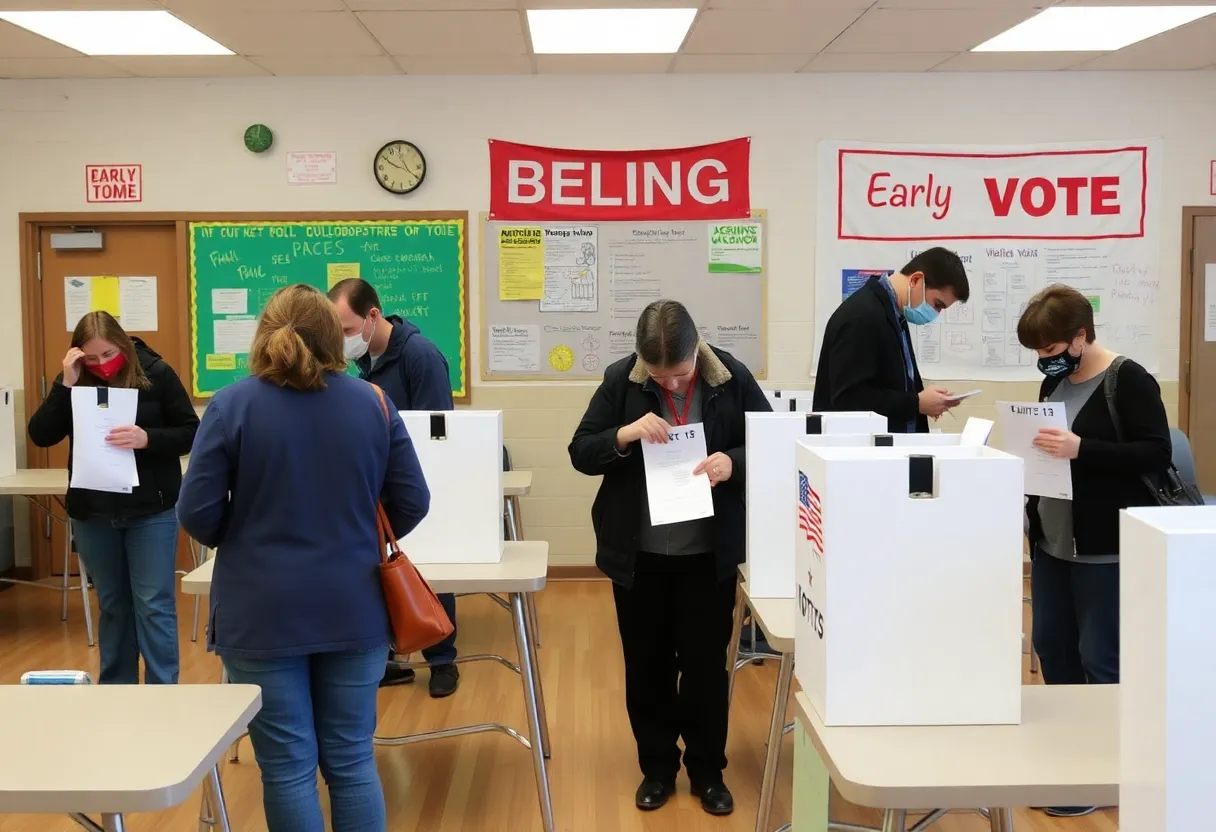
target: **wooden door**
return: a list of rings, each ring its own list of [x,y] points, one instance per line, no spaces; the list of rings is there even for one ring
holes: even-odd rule
[[[1189,391],[1187,421],[1189,438],[1195,459],[1197,477],[1201,490],[1206,494],[1216,493],[1216,383],[1216,274],[1216,216],[1194,216],[1191,264],[1190,333],[1190,350],[1183,381]],[[1209,304],[1214,310],[1209,314]]]
[[[41,227],[39,235],[39,252],[41,259],[41,344],[44,389],[48,390],[59,373],[77,320],[68,320],[67,281],[72,278],[107,276],[156,278],[156,329],[128,329],[129,334],[140,337],[169,363],[187,383],[189,362],[182,354],[182,340],[179,336],[180,306],[186,302],[186,291],[178,282],[176,227],[173,223],[160,225],[95,225],[88,228],[103,233],[104,247],[101,251],[54,250],[49,237],[53,233],[71,233],[71,228]],[[37,577],[62,574],[62,527],[57,523],[47,524],[43,515],[32,508],[31,523],[33,560]],[[30,467],[65,468],[68,460],[68,441],[45,451],[34,450],[30,458]],[[178,560],[182,567],[188,563],[188,550],[179,545]],[[27,409],[31,415],[37,404],[29,403]],[[40,396],[41,391],[31,391],[31,398]],[[73,297],[73,310],[80,309]]]

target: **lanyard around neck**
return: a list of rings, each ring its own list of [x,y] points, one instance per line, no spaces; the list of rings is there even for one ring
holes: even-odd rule
[[[697,372],[694,370],[688,389],[685,394],[682,411],[677,412],[673,397],[667,389],[661,387],[661,392],[665,399],[672,417],[673,422],[678,426],[686,425],[697,380]]]

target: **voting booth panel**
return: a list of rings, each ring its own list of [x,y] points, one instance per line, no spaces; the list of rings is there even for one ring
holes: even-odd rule
[[[467,411],[440,412],[404,411],[400,413],[412,440],[431,494],[430,512],[420,525],[399,542],[403,550],[415,563],[496,563],[501,561],[504,537],[502,465],[503,432],[501,411]]]
[[[797,503],[791,484],[796,482],[795,446],[800,440],[812,445],[861,446],[885,443],[916,446],[958,445],[958,434],[923,434],[893,435],[874,432],[887,430],[887,419],[877,414],[844,412],[823,414],[776,412],[746,414],[746,470],[748,591],[754,598],[787,598],[795,596],[794,561],[795,528],[791,524]],[[860,426],[868,428],[871,432],[853,432]]]
[[[1211,763],[1211,750],[1216,744],[1216,720],[1211,701],[1216,687],[1216,657],[1211,648],[1216,591],[1216,506],[1131,508],[1120,514],[1120,829],[1124,832],[1182,832],[1211,828],[1211,796],[1216,790],[1216,768]]]
[[[791,399],[804,398],[806,406],[805,410],[809,410],[813,392],[809,389],[788,390],[761,388],[774,412],[786,412],[790,409],[788,403]]]
[[[13,475],[16,471],[16,447],[15,392],[12,387],[0,386],[0,477]]]
[[[800,684],[826,726],[1019,724],[1021,716],[1022,546],[1022,460],[986,447],[816,447],[801,441],[797,448],[797,481],[790,486],[797,500],[795,562],[796,582],[795,671]]]

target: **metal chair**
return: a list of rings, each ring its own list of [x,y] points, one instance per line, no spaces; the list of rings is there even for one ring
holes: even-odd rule
[[[1194,459],[1187,435],[1178,428],[1171,428],[1170,433],[1172,448],[1172,461],[1183,480],[1198,487]],[[1204,494],[1204,500],[1207,505],[1216,505],[1216,496]]]

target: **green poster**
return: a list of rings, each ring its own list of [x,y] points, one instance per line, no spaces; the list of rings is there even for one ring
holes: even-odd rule
[[[830,774],[802,725],[799,721],[795,726],[794,747],[793,816],[792,832],[827,832],[829,821]]]
[[[709,233],[708,272],[713,273],[760,273],[762,269],[762,224],[758,222],[710,224]]]

